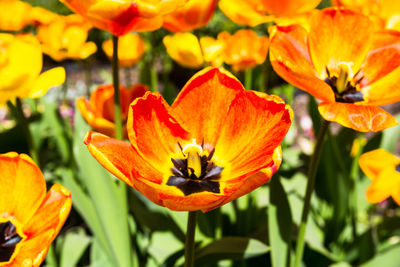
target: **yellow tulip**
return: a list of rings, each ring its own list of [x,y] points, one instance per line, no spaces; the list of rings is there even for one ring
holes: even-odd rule
[[[118,49],[119,65],[123,67],[129,67],[135,65],[141,58],[146,50],[145,42],[143,40],[139,35],[135,34],[128,34],[120,37],[118,44]],[[104,41],[102,46],[103,50],[107,56],[107,57],[111,59],[113,55],[113,48],[112,39]]]
[[[185,67],[192,68],[199,68],[205,63],[212,66],[219,66],[223,63],[222,54],[225,47],[225,43],[221,40],[217,40],[211,37],[202,37],[199,42],[197,37],[191,33],[188,32],[184,33],[178,33],[164,37],[163,42],[166,47],[168,53],[174,61]]]
[[[90,42],[86,42],[89,30],[91,26],[83,17],[73,14],[75,15],[61,16],[58,19],[47,25],[42,25],[38,27],[38,34],[37,36],[42,45],[43,52],[57,61],[61,61],[65,59],[85,59],[97,51],[96,43]]]
[[[29,18],[29,14],[32,8],[32,6],[28,3],[17,0],[0,0],[0,30],[7,31],[19,31],[29,24],[30,20]]]
[[[27,34],[14,36],[14,35],[2,33],[0,37],[0,104],[18,97],[24,98],[27,97],[37,98],[43,95],[53,86],[62,84],[65,79],[65,70],[61,67],[54,68],[41,74],[42,66],[42,52],[40,44],[34,36]]]

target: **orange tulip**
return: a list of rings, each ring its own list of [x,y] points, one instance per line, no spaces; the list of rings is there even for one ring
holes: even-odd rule
[[[119,38],[118,47],[118,53],[119,65],[123,67],[129,67],[135,65],[141,58],[146,50],[146,46],[144,41],[139,35],[135,34],[127,34]],[[113,48],[112,39],[104,41],[102,46],[103,50],[109,59],[112,59],[113,53]]]
[[[96,130],[109,136],[115,136],[114,109],[114,103],[113,99],[114,95],[114,87],[111,85],[103,85],[98,87],[91,95],[89,101],[82,97],[77,99],[76,104],[83,117],[88,123],[91,126]],[[128,89],[123,86],[120,86],[121,105],[122,117],[123,122],[126,122],[128,113],[129,104],[135,99],[144,95],[148,90],[146,86],[142,85],[135,85]]]
[[[217,4],[217,0],[190,0],[186,5],[172,13],[168,14],[164,16],[164,22],[163,26],[170,31],[175,32],[184,32],[189,31],[200,28],[206,25],[211,19]]]
[[[20,31],[30,23],[29,14],[32,8],[32,7],[29,3],[17,0],[0,0],[0,31]]]
[[[67,59],[85,59],[96,52],[97,48],[94,42],[86,42],[86,40],[91,26],[84,18],[79,15],[74,14],[67,16],[60,16],[50,24],[46,25],[42,25],[38,27],[37,36],[42,45],[43,52],[55,60],[60,61]]]
[[[223,56],[224,62],[228,64],[233,66],[234,71],[238,71],[247,69],[252,68],[259,64],[262,64],[265,60],[268,52],[269,40],[267,36],[259,37],[253,30],[238,30],[235,34],[231,35],[227,32],[223,32],[218,35],[218,40],[222,40],[225,44],[225,48],[223,52]]]
[[[14,152],[4,154],[0,154],[0,261],[0,266],[6,267],[19,266],[33,266],[38,267],[45,258],[50,245],[57,235],[65,221],[71,209],[71,195],[69,191],[60,185],[53,185],[46,196],[46,183],[40,170],[35,164],[30,157],[24,154],[18,154]]]
[[[236,23],[251,26],[255,26],[262,23],[270,22],[282,17],[289,17],[310,11],[316,7],[322,0],[286,0],[282,1],[270,0],[220,0],[219,5],[222,12],[229,18]]]
[[[99,133],[89,132],[84,141],[92,155],[108,170],[120,179],[142,193],[155,203],[173,210],[186,211],[200,210],[204,212],[218,207],[252,191],[267,182],[279,167],[282,159],[280,145],[292,122],[292,110],[278,97],[244,89],[240,82],[231,74],[223,69],[213,68],[206,68],[193,76],[180,92],[172,106],[169,106],[159,93],[146,93],[144,97],[136,99],[130,106],[127,126],[130,143],[110,138]]]
[[[397,157],[383,149],[378,149],[360,155],[359,164],[365,175],[371,179],[372,181],[366,192],[367,200],[372,203],[378,203],[391,196],[395,200],[398,205],[400,205],[400,158]]]
[[[277,26],[271,31],[270,57],[273,68],[284,79],[295,86],[308,92],[323,102],[319,104],[319,111],[324,119],[337,122],[347,127],[363,132],[372,131],[376,132],[394,126],[397,122],[392,115],[377,106],[396,102],[400,100],[400,91],[398,87],[400,76],[400,32],[375,32],[372,22],[366,17],[348,10],[330,8],[316,13],[312,16],[309,33],[299,25],[283,27]]]
[[[108,31],[117,36],[123,35],[131,31],[152,31],[161,27],[163,22],[162,15],[167,14],[184,5],[187,0],[156,0],[152,1],[142,0],[88,0],[84,1],[78,0],[59,0],[62,2],[75,12],[85,17],[96,27]]]
[[[368,16],[372,19],[381,27],[400,31],[400,1],[394,0],[356,0],[358,1],[350,0],[332,0],[334,5],[351,9],[364,14]]]

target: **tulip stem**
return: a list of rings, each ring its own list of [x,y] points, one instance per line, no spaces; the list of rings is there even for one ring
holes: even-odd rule
[[[115,137],[120,140],[123,140],[122,118],[121,113],[121,106],[119,78],[119,70],[118,49],[118,37],[113,35],[112,39],[113,41],[113,48],[112,69],[113,78],[114,96],[114,115],[115,127],[116,131],[115,133]]]
[[[194,255],[195,239],[195,235],[197,216],[197,211],[191,211],[189,212],[188,213],[188,219],[186,236],[185,247],[185,267],[193,267],[194,265]]]
[[[324,141],[326,133],[329,127],[329,122],[324,119],[318,132],[317,140],[314,148],[314,152],[311,158],[307,175],[308,180],[307,183],[306,191],[299,230],[298,238],[297,240],[295,260],[294,267],[300,267],[304,249],[306,227],[307,223],[308,215],[310,210],[311,198],[315,186],[316,176],[317,171]]]
[[[245,70],[245,89],[250,90],[251,90],[252,86],[252,70],[253,69],[249,68]]]
[[[34,145],[32,135],[29,126],[29,122],[27,118],[25,116],[21,99],[17,97],[15,103],[15,107],[9,100],[7,103],[15,119],[18,121],[22,128],[24,132],[27,142],[30,156],[37,165],[39,165],[39,157]]]

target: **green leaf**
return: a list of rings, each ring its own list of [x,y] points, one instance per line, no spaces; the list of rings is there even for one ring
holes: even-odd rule
[[[387,267],[392,266],[398,266],[399,262],[400,248],[400,244],[397,244],[391,248],[386,250],[381,253],[377,254],[374,258],[362,265],[360,266],[365,267],[370,267],[383,266]]]
[[[201,249],[196,253],[196,264],[206,262],[212,262],[224,259],[246,259],[259,256],[267,253],[270,251],[270,247],[259,241],[255,239],[244,237],[224,237],[207,245]]]
[[[92,239],[86,235],[83,229],[78,229],[74,231],[70,231],[64,236],[61,250],[60,261],[60,267],[72,267],[77,266],[78,262],[89,245]]]
[[[131,260],[132,254],[128,221],[128,215],[125,184],[121,182],[117,182],[115,178],[96,161],[89,152],[83,142],[84,137],[89,129],[80,114],[76,113],[75,118],[75,130],[73,146],[74,156],[78,165],[80,181],[85,187],[92,202],[98,218],[100,222],[101,228],[107,240],[107,245],[113,256],[115,265],[119,267],[128,267],[132,266]]]
[[[290,252],[292,228],[292,216],[291,211],[287,197],[287,195],[280,181],[280,177],[277,176],[271,179],[270,186],[270,204],[268,207],[268,223],[269,243],[271,247],[271,258],[273,267],[285,267],[290,265]]]

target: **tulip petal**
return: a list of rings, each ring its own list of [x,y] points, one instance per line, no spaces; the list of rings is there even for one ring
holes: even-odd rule
[[[380,148],[375,150],[362,154],[359,159],[359,163],[360,167],[367,177],[373,180],[378,177],[381,171],[386,167],[391,166],[395,166],[400,164],[400,159],[383,149]]]
[[[224,14],[230,19],[236,23],[253,27],[260,24],[272,21],[275,16],[265,15],[261,12],[253,5],[249,1],[239,0],[219,0],[219,7]]]
[[[168,105],[159,93],[152,93],[148,92],[144,97],[136,99],[130,106],[127,125],[129,139],[132,145],[138,153],[142,156],[144,160],[150,163],[157,169],[169,169],[171,164],[171,158],[173,155],[180,154],[179,143],[184,140],[188,140],[188,133],[173,116]]]
[[[189,80],[181,91],[172,105],[172,109],[174,114],[196,140],[215,145],[220,133],[222,127],[225,121],[231,103],[236,95],[244,91],[242,84],[231,74],[221,68],[206,68],[196,74]],[[208,104],[212,102],[212,105]]]
[[[150,182],[157,183],[161,183],[163,178],[161,173],[141,158],[134,148],[129,143],[111,138],[102,134],[90,131],[85,138],[85,142],[91,154],[98,160],[100,164],[114,175],[129,185],[134,187],[133,183],[134,177],[146,177]]]
[[[313,9],[318,6],[318,4],[322,1],[320,0],[286,0],[282,1],[282,0],[278,1],[274,0],[264,0],[260,1],[263,6],[264,10],[269,13],[276,15],[278,17],[286,16],[290,16],[312,10]]]
[[[330,8],[316,13],[312,16],[309,37],[309,48],[312,60],[317,72],[321,78],[326,77],[326,67],[331,73],[338,72],[339,65],[343,62],[349,64],[354,74],[358,71],[370,48],[374,29],[372,22],[366,17],[349,10]]]
[[[281,164],[282,160],[282,151],[279,145],[275,150],[272,158],[273,160],[271,164],[266,168],[262,169],[254,174],[250,176],[245,178],[245,180],[235,182],[231,184],[225,189],[225,193],[232,191],[233,193],[219,205],[223,205],[248,193],[249,193],[255,189],[268,182],[275,173],[279,168]]]
[[[274,151],[282,141],[290,127],[293,115],[290,107],[284,104],[282,100],[276,102],[277,96],[270,96],[264,93],[250,91],[246,91],[236,97],[231,104],[219,138],[215,148],[214,159],[222,159],[230,163],[224,171],[229,172],[229,175],[222,174],[221,180],[226,181],[231,181],[238,177],[254,173],[272,164],[272,156]],[[218,165],[225,167],[223,163]]]
[[[55,237],[63,225],[71,209],[72,202],[71,199],[71,193],[66,189],[60,185],[56,184],[55,183],[49,191],[46,196],[38,210],[24,227],[24,232],[29,236],[36,236],[41,234],[51,229],[54,230],[54,237]]]
[[[9,267],[13,266],[30,267],[39,267],[44,260],[47,254],[49,246],[54,238],[55,233],[53,229],[52,229],[38,236],[36,236],[25,241],[21,244],[19,252],[16,257],[10,265]]]
[[[357,105],[349,103],[341,103],[321,103],[318,108],[321,114],[324,119],[330,121],[334,121],[346,127],[348,127],[361,132],[366,132],[370,131],[377,132],[394,126],[398,124],[395,118],[390,114],[381,108],[374,106],[369,106]]]
[[[7,214],[16,218],[21,225],[23,225],[29,221],[40,205],[46,194],[46,186],[44,178],[39,168],[38,168],[30,157],[24,154],[19,155],[13,151],[9,153],[0,155],[0,185],[0,197],[0,214]]]
[[[369,186],[366,191],[367,200],[372,203],[378,203],[384,200],[393,194],[393,192],[398,192],[398,188],[400,187],[400,173],[395,170],[394,166],[383,169],[377,178],[373,180]]]
[[[293,25],[291,26],[273,28],[271,35],[270,48],[270,60],[273,68],[281,77],[293,85],[301,89],[306,91],[317,98],[327,102],[334,102],[334,94],[330,86],[326,84],[323,80],[319,79],[316,71],[312,63],[307,43],[307,32],[303,27]]]
[[[65,69],[62,67],[57,67],[40,74],[40,75],[35,82],[35,83],[29,94],[29,97],[34,98],[38,98],[46,94],[49,89],[54,86],[60,85],[64,83],[66,76]]]

